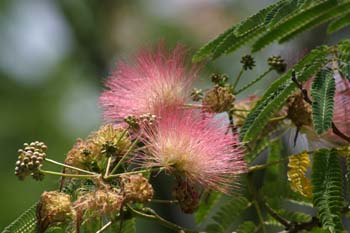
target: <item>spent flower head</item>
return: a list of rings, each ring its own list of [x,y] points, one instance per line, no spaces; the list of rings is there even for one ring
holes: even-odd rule
[[[138,55],[134,64],[129,64],[124,62],[120,62],[117,68],[108,79],[106,83],[107,90],[103,92],[100,98],[100,102],[104,110],[104,116],[106,120],[113,121],[122,121],[127,117],[132,115],[137,117],[143,114],[149,113],[157,115],[157,110],[166,107],[175,106],[179,106],[185,103],[186,98],[190,93],[192,84],[198,70],[197,66],[188,70],[185,63],[186,51],[183,46],[179,45],[171,52],[166,52],[163,45],[161,43],[155,52],[147,50]]]
[[[126,202],[137,202],[141,203],[148,202],[153,196],[154,191],[152,186],[145,177],[144,177],[140,174],[134,174],[130,175],[126,174],[125,175],[121,175],[121,185],[125,199]]]
[[[51,226],[55,226],[63,223],[68,221],[68,220],[74,218],[75,212],[72,207],[71,199],[70,195],[63,193],[55,191],[51,191],[49,192],[44,192],[41,196],[40,200],[37,206],[37,212],[36,216],[37,216],[38,225],[41,231],[39,232],[45,232],[46,229]]]
[[[151,167],[155,166],[164,167],[177,176],[184,177],[190,182],[194,184],[200,184],[205,188],[209,188],[227,193],[234,184],[232,179],[238,174],[246,171],[247,167],[243,159],[243,149],[239,144],[238,135],[226,134],[227,126],[208,115],[207,116],[192,110],[185,110],[167,109],[154,127],[149,127],[145,129],[145,137],[142,142],[146,145],[147,151],[141,160],[142,164],[147,167]]]

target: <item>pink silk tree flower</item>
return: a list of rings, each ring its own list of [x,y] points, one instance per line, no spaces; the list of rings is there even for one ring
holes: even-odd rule
[[[197,111],[193,110],[169,110],[163,112],[157,123],[152,127],[146,127],[145,129],[143,141],[146,146],[148,153],[142,156],[139,162],[146,167],[163,167],[168,171],[177,177],[183,178],[193,185],[198,185],[202,187],[228,193],[237,185],[236,179],[238,174],[243,173],[247,171],[247,166],[243,158],[243,149],[239,142],[238,135],[226,134],[227,126],[219,119],[215,119],[210,115],[204,115]]]
[[[173,51],[167,52],[164,48],[163,43],[160,43],[155,51],[146,50],[137,55],[134,64],[129,64],[125,62],[121,62],[117,65],[117,69],[113,72],[106,82],[107,89],[102,94],[100,98],[100,103],[104,110],[104,118],[108,121],[122,121],[125,117],[133,115],[137,117],[143,114],[156,114],[157,109],[183,105],[191,89],[191,86],[198,72],[198,65],[187,70],[186,63],[186,49],[181,45],[177,45]]]

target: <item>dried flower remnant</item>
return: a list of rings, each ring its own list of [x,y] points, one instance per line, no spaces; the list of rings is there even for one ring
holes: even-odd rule
[[[65,164],[79,168],[84,169],[90,169],[93,162],[95,159],[100,157],[98,147],[91,140],[87,140],[85,141],[81,139],[77,139],[76,143],[75,144],[72,149],[68,152],[65,160]]]
[[[146,50],[136,57],[136,61],[133,65],[121,62],[109,78],[106,83],[107,90],[103,92],[100,98],[100,102],[104,110],[105,119],[111,121],[121,121],[125,118],[132,115],[137,117],[147,113],[158,115],[156,110],[173,106],[181,106],[189,95],[191,90],[191,86],[198,70],[198,66],[188,70],[185,63],[186,51],[183,46],[179,45],[171,52],[166,52],[162,43],[155,52]]]
[[[296,127],[300,129],[302,127],[311,127],[312,129],[312,110],[311,105],[305,102],[302,94],[300,92],[290,96],[287,101],[287,117],[293,122]]]
[[[42,165],[44,158],[45,160],[47,147],[43,142],[36,141],[29,144],[28,143],[24,143],[24,148],[18,150],[19,156],[17,162],[16,160],[15,174],[20,180],[24,180],[26,176],[32,175],[32,177],[36,180],[41,180],[44,178],[44,174],[42,174],[39,170],[39,169]]]
[[[194,213],[197,209],[199,205],[200,199],[200,195],[197,189],[191,184],[183,180],[179,179],[177,184],[173,190],[173,195],[176,200],[178,200],[180,208],[184,213],[188,213],[189,214]]]
[[[55,191],[48,192],[44,192],[41,196],[40,200],[37,206],[37,219],[39,228],[39,232],[44,232],[49,227],[58,225],[64,223],[68,221],[74,217],[75,213],[72,207],[71,198],[70,200],[70,195]]]
[[[225,134],[227,127],[222,124],[219,120],[215,120],[210,116],[206,116],[191,110],[184,111],[174,110],[167,110],[161,117],[155,127],[150,127],[145,130],[145,137],[143,140],[149,153],[144,155],[140,162],[147,167],[164,167],[171,172],[180,177],[186,177],[189,183],[199,184],[205,188],[209,188],[228,193],[231,187],[235,185],[233,179],[236,175],[245,172],[247,168],[243,158],[243,151],[239,144],[238,136],[229,134]]]
[[[77,213],[77,218],[82,217],[83,213],[87,212],[91,213],[91,216],[96,216],[108,214],[112,214],[116,212],[120,211],[122,205],[124,200],[123,196],[119,189],[101,189],[96,191],[86,193],[78,198],[74,203],[74,208]]]
[[[129,175],[126,174],[121,176],[121,184],[124,196],[125,196],[125,201],[128,202],[137,202],[142,203],[150,201],[153,196],[154,191],[152,186],[145,177],[144,178],[141,174]]]
[[[202,89],[194,88],[193,87],[191,94],[191,96],[192,100],[197,102],[198,101],[202,100],[203,96],[203,92]]]
[[[218,113],[228,111],[232,108],[235,97],[229,87],[224,87],[216,85],[213,89],[208,91],[205,95],[202,101],[205,110],[209,112]]]

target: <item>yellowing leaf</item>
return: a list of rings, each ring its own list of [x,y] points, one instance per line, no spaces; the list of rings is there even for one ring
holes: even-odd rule
[[[289,169],[287,174],[290,185],[292,190],[306,197],[310,198],[312,195],[312,189],[311,182],[310,178],[306,177],[306,173],[309,166],[310,168],[310,161],[308,153],[305,151],[302,153],[290,156],[288,165]]]

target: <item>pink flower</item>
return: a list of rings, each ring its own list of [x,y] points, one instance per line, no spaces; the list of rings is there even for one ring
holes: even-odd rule
[[[192,184],[198,184],[204,188],[209,188],[227,193],[235,186],[234,182],[237,175],[247,171],[247,166],[243,158],[243,150],[239,143],[238,135],[232,136],[231,133],[226,134],[227,126],[223,125],[222,121],[213,119],[210,115],[205,116],[200,113],[193,110],[169,110],[162,113],[161,117],[155,126],[145,128],[145,137],[143,140],[149,153],[144,155],[141,159],[140,163],[147,167],[152,167],[157,166],[164,167],[170,172],[177,176],[183,177]]]
[[[198,70],[197,66],[187,71],[185,62],[186,52],[183,46],[179,45],[171,52],[166,52],[162,43],[160,43],[156,51],[145,50],[138,55],[134,64],[128,64],[124,62],[120,62],[117,68],[108,79],[106,83],[107,90],[103,92],[100,98],[100,103],[104,109],[104,119],[111,121],[121,121],[126,117],[132,115],[137,116],[148,113],[152,114],[156,114],[157,110],[172,106],[180,106],[185,103],[186,97],[189,96],[190,89]]]

